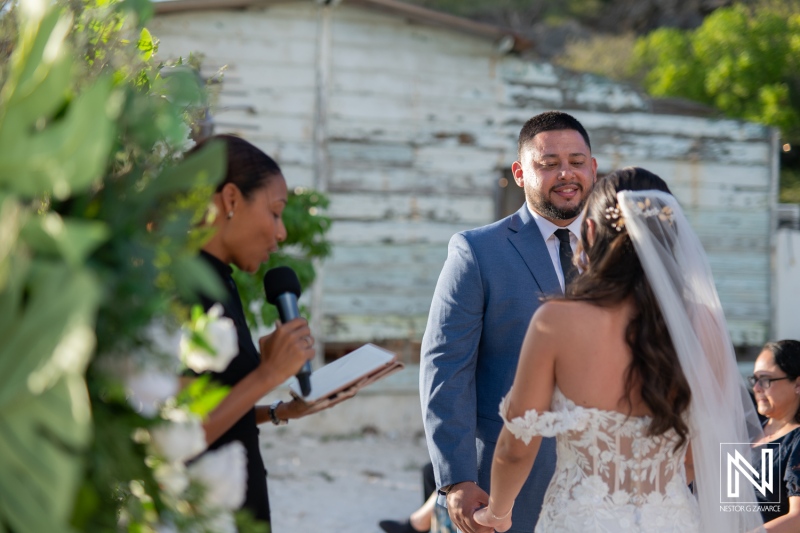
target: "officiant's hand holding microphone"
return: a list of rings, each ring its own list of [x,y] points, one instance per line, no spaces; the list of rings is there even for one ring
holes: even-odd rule
[[[259,339],[262,355],[262,367],[271,367],[270,361],[264,361],[264,354],[282,354],[282,348],[271,345],[280,338],[279,334],[286,333],[288,345],[286,349],[293,349],[307,358],[301,368],[293,373],[297,379],[303,397],[308,396],[311,391],[310,375],[312,370],[310,362],[314,355],[314,340],[306,321],[300,317],[298,302],[301,292],[301,287],[295,271],[286,266],[280,266],[269,270],[264,277],[263,283],[267,302],[275,306],[279,313],[280,321],[275,332]],[[325,410],[354,396],[358,389],[354,386],[348,390],[342,391],[333,398],[308,404],[300,399],[294,398],[289,402],[278,401],[268,406],[258,406],[256,411],[257,423],[271,422],[277,425],[285,424],[288,420],[299,418]]]
[[[285,349],[298,351],[306,358],[302,367],[294,373],[298,380],[303,397],[311,392],[310,378],[311,368],[310,360],[314,357],[314,340],[306,321],[300,317],[298,302],[301,292],[301,287],[295,272],[290,267],[283,266],[270,269],[264,276],[264,288],[267,302],[278,309],[280,320],[278,327],[274,333],[259,339],[263,362],[264,354],[283,354],[282,348],[270,346],[280,338],[277,334],[285,332],[289,344]],[[296,398],[288,402],[277,401],[268,407],[260,406],[257,410],[257,423],[270,421],[278,425],[292,419],[296,419],[318,412],[334,405],[356,394],[354,389],[352,392],[339,395],[334,402],[318,402],[311,406]],[[270,366],[269,360],[261,366]]]
[[[288,376],[297,374],[314,358],[314,340],[307,322],[304,318],[296,318],[286,323],[279,325],[274,332],[259,339],[259,344],[262,358],[259,370],[265,379],[273,372]],[[309,414],[309,408],[302,402],[295,399],[288,402],[277,402],[269,406],[256,406],[257,423],[272,422],[276,424],[292,419],[296,419]]]
[[[298,318],[278,326],[274,332],[259,339],[259,344],[261,355],[261,362],[257,372],[290,376],[298,373],[314,356],[314,341],[306,319]]]

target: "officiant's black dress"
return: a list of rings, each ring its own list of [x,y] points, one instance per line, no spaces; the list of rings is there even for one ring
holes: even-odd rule
[[[239,294],[232,276],[232,268],[212,255],[201,250],[201,257],[217,272],[227,291],[226,300],[221,302],[224,308],[224,316],[231,318],[236,326],[238,338],[239,352],[223,372],[209,372],[218,383],[228,386],[233,386],[258,367],[260,360],[260,353],[253,343],[251,333],[247,324]],[[208,447],[212,450],[221,447],[235,440],[241,441],[247,451],[247,489],[246,498],[243,508],[249,510],[257,520],[267,522],[271,519],[267,489],[266,470],[260,453],[259,442],[259,430],[257,426],[254,406],[226,432]],[[216,302],[206,297],[202,297],[202,303],[207,311]]]

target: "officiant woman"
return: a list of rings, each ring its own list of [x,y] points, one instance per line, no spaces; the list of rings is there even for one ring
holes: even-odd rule
[[[209,415],[203,426],[210,450],[235,441],[242,442],[247,453],[247,491],[243,508],[249,510],[257,521],[270,522],[270,514],[265,467],[259,449],[259,424],[269,422],[279,425],[308,413],[306,407],[296,400],[287,403],[277,402],[269,406],[255,406],[256,402],[297,372],[305,362],[314,356],[314,341],[305,318],[298,318],[281,325],[271,334],[260,338],[257,346],[253,343],[236,285],[232,276],[232,265],[245,272],[254,273],[278,248],[278,244],[286,239],[287,233],[281,216],[288,199],[287,184],[278,165],[273,159],[245,140],[231,135],[218,135],[202,142],[192,150],[198,150],[213,139],[226,144],[227,170],[211,199],[214,209],[208,222],[216,232],[201,249],[201,257],[216,273],[225,289],[225,297],[221,302],[226,316],[233,320],[237,331],[239,352],[223,372],[209,372],[215,382],[230,387],[230,393]],[[201,298],[206,311],[216,302],[209,298]]]

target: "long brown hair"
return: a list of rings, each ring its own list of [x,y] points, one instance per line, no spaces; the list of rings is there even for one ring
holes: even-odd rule
[[[577,263],[583,272],[569,287],[566,299],[588,302],[603,307],[616,305],[629,298],[633,300],[635,312],[626,329],[626,342],[630,346],[633,356],[625,377],[625,400],[632,407],[631,394],[637,384],[641,384],[641,397],[652,413],[649,435],[660,435],[673,428],[678,435],[677,449],[687,441],[688,427],[682,416],[690,405],[691,391],[681,368],[675,348],[658,304],[627,231],[611,225],[619,221],[607,216],[617,205],[617,193],[622,190],[658,190],[670,193],[668,186],[660,177],[642,168],[629,167],[614,172],[598,180],[587,199],[579,247],[581,251]],[[589,245],[587,220],[593,221],[595,226],[594,241]]]

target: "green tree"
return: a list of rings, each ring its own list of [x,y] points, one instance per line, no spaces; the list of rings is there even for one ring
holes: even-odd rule
[[[728,116],[762,123],[780,128],[784,141],[795,150],[800,150],[800,2],[792,0],[786,2],[763,1],[751,7],[739,4],[717,10],[707,17],[699,28],[688,32],[664,27],[639,39],[635,47],[637,67],[642,70],[645,87],[650,94],[659,97],[681,97],[708,104],[719,109]],[[797,197],[788,176],[795,171],[792,158],[783,158],[785,170],[782,180],[782,198]]]

